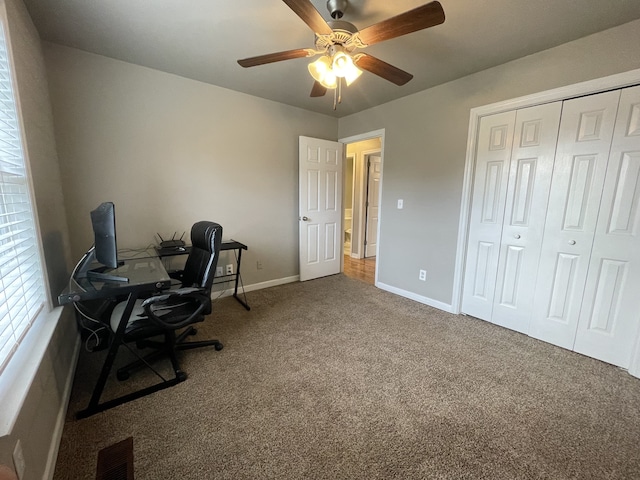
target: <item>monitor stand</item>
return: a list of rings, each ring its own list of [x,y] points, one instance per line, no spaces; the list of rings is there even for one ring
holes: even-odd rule
[[[109,282],[128,283],[129,281],[128,277],[121,276],[105,273],[106,267],[101,267],[87,271],[87,278],[90,280],[94,280],[104,282]]]

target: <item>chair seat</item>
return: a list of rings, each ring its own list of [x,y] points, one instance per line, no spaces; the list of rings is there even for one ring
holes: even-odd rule
[[[134,340],[163,334],[167,329],[147,317],[143,305],[144,300],[138,299],[135,303],[124,333],[126,340]],[[170,313],[171,319],[177,322],[190,316],[193,310],[193,300],[185,299],[177,299],[156,307],[155,305],[151,307],[156,316],[162,317]],[[118,303],[113,310],[110,319],[110,325],[113,332],[116,332],[127,302],[123,301]],[[193,322],[195,323],[204,320],[204,315]]]
[[[125,330],[125,338],[129,338],[154,336],[163,333],[163,329],[149,321],[145,314],[142,304],[143,300],[137,299],[135,304]],[[124,301],[117,304],[113,309],[110,320],[110,325],[113,332],[116,332],[121,318],[127,303],[128,302]]]

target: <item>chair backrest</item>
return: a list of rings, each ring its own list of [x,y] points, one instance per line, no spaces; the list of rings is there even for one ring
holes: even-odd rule
[[[191,230],[191,249],[184,268],[182,279],[182,287],[195,287],[204,288],[209,292],[211,290],[219,256],[223,230],[222,226],[216,223],[207,221],[201,221],[194,224]]]

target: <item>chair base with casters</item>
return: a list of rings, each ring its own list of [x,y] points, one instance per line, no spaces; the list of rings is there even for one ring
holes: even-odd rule
[[[223,344],[217,339],[198,341],[186,341],[187,338],[197,334],[197,329],[191,325],[178,334],[175,330],[159,330],[156,326],[137,320],[145,318],[145,311],[143,305],[143,300],[137,300],[125,331],[125,338],[134,343],[138,349],[152,348],[151,352],[128,364],[118,369],[116,375],[118,380],[123,381],[130,378],[131,373],[148,367],[157,360],[166,358],[170,360],[175,375],[174,379],[179,383],[187,379],[187,375],[181,368],[176,353],[179,351],[212,346],[217,351],[223,350]],[[124,302],[115,306],[111,315],[111,328],[115,332],[125,306]],[[152,339],[156,336],[163,337],[163,341]]]

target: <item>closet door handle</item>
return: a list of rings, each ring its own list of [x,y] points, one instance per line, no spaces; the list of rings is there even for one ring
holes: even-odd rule
[[[519,234],[514,234],[514,238],[516,239],[520,239],[521,237],[521,235]]]
[[[576,243],[576,241],[575,240],[571,240],[567,243],[570,245],[575,245]]]

